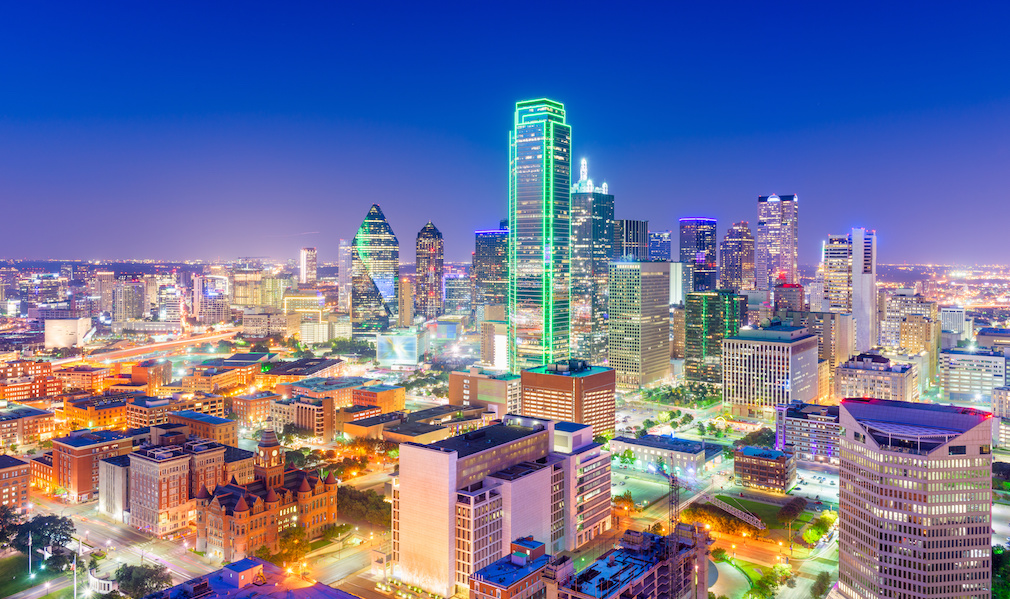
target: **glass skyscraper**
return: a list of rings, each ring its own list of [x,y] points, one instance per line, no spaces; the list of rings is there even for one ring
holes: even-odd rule
[[[506,220],[505,227],[498,229],[479,230],[475,231],[475,250],[472,260],[471,275],[473,279],[474,294],[473,301],[474,307],[501,304],[505,304],[508,290],[508,232]]]
[[[728,291],[691,292],[686,295],[685,332],[685,379],[690,382],[701,382],[722,385],[722,353],[723,339],[736,336],[742,324],[746,322],[746,298]]]
[[[426,320],[434,319],[443,313],[444,291],[444,243],[442,233],[429,221],[419,232],[416,239],[415,302],[416,314],[421,316]]]
[[[587,163],[583,158],[580,169],[580,180],[572,185],[571,202],[571,357],[585,360],[593,364],[600,364],[607,359],[607,320],[609,308],[608,271],[614,237],[614,196],[608,193],[607,183],[597,188],[588,177]]]
[[[672,248],[672,231],[649,231],[649,259],[655,261],[670,261],[672,256],[671,250]]]
[[[352,267],[351,317],[353,330],[357,332],[380,331],[388,329],[391,321],[395,323],[398,311],[399,289],[399,250],[398,241],[379,206],[373,204],[353,239],[351,251]]]
[[[717,245],[716,218],[681,218],[680,223],[680,261],[683,265],[683,293],[707,291],[715,290],[717,286]]]
[[[509,368],[514,374],[528,367],[557,362],[569,358],[570,228],[569,201],[571,178],[571,127],[565,123],[564,104],[546,99],[517,102],[510,141],[509,206],[509,264],[508,307],[509,329]]]
[[[760,290],[769,290],[774,288],[780,277],[788,284],[798,283],[798,197],[794,195],[772,196],[759,196],[758,201],[758,218],[756,234],[755,268],[756,288]]]
[[[755,289],[755,258],[754,239],[747,221],[742,221],[733,224],[727,232],[720,246],[720,260],[719,283],[720,288],[734,291]]]

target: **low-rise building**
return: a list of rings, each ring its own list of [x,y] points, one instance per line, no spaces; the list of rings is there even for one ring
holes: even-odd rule
[[[788,404],[780,404],[776,410],[776,442],[775,449],[793,453],[800,460],[838,464],[839,416],[839,407],[793,402]]]
[[[55,494],[64,497],[69,503],[79,503],[96,499],[99,491],[99,464],[103,459],[129,453],[132,449],[132,438],[122,432],[106,430],[85,430],[73,431],[69,436],[58,438],[53,440],[51,485]]]
[[[144,386],[143,393],[152,397],[159,397],[162,393],[162,388],[172,381],[172,362],[165,359],[151,359],[139,362],[131,367],[130,379],[132,383]]]
[[[610,450],[613,456],[623,463],[643,471],[675,473],[679,476],[694,478],[722,463],[723,446],[659,435],[647,435],[638,438],[616,437],[610,441]]]
[[[74,400],[65,401],[63,411],[64,426],[66,430],[92,429],[113,430],[127,428],[127,404],[133,396],[126,394],[109,395],[91,396]]]
[[[746,487],[756,488],[779,493],[785,493],[794,485],[796,477],[796,461],[795,456],[786,452],[751,446],[747,446],[737,449],[734,453],[734,473],[737,484]]]
[[[291,424],[324,443],[332,441],[336,432],[336,409],[331,398],[318,399],[305,397],[296,397],[285,400],[276,395],[270,406],[270,416],[275,426],[280,427]]]
[[[256,375],[256,382],[261,388],[269,390],[276,390],[276,385],[293,383],[310,378],[330,378],[340,376],[345,366],[345,362],[340,359],[311,357],[288,362],[278,362],[272,364],[262,372]]]
[[[362,377],[330,377],[326,378],[312,377],[293,383],[283,383],[276,385],[275,392],[285,397],[292,397],[301,396],[319,399],[332,398],[335,406],[342,407],[354,405],[352,397],[354,388],[380,384],[379,380]]]
[[[254,478],[254,470],[255,452],[243,449],[237,447],[225,446],[224,461],[224,474],[221,480],[226,481],[235,480],[238,484],[243,485],[253,482]]]
[[[144,396],[137,396],[129,398],[126,408],[127,427],[132,428],[141,428],[167,423],[169,414],[174,412],[191,411],[219,417],[224,417],[226,400],[224,396],[200,393],[181,393],[174,396],[156,398]]]
[[[335,424],[337,434],[346,434],[345,425],[367,419],[381,414],[381,410],[376,406],[352,406],[341,407],[337,409]]]
[[[59,370],[53,374],[62,381],[66,390],[84,390],[93,393],[99,393],[104,391],[106,378],[110,377],[110,368],[98,367],[84,365],[80,365]]]
[[[6,506],[19,513],[25,512],[30,508],[29,495],[28,491],[31,479],[30,466],[28,462],[8,455],[0,455],[0,505]]]
[[[952,349],[940,352],[940,381],[944,399],[978,401],[982,402],[991,401],[994,388],[1006,386],[1006,358],[1002,350],[964,349]]]
[[[429,444],[490,425],[497,416],[481,407],[466,407],[449,405],[430,408],[409,413],[397,412],[365,418],[345,424],[344,433],[351,438],[375,438],[397,443],[410,442]]]
[[[159,592],[157,596],[161,599],[189,599],[195,597],[202,599],[243,599],[254,596],[258,596],[291,599],[360,599],[349,593],[300,576],[296,576],[271,563],[252,557],[233,562],[214,572],[195,578]]]
[[[520,372],[522,389],[521,406],[522,414],[526,416],[573,422],[590,425],[597,434],[602,435],[615,432],[615,418],[616,371],[612,368],[591,365],[583,360],[570,360],[566,362],[535,367]]]
[[[53,412],[16,404],[10,404],[5,408],[0,410],[0,447],[6,448],[13,446],[23,447],[32,446],[52,438],[54,431],[54,416]]]
[[[54,376],[39,376],[25,376],[0,380],[0,400],[10,402],[21,402],[32,399],[47,397],[60,394],[63,390],[63,382]]]
[[[281,398],[278,394],[267,391],[260,391],[253,393],[230,397],[230,411],[234,416],[235,420],[243,426],[251,426],[264,423],[270,415],[271,403]]]
[[[352,404],[357,405],[367,405],[378,406],[383,413],[402,411],[405,407],[406,392],[404,387],[380,384],[359,387],[352,389]]]
[[[54,494],[56,486],[53,469],[53,452],[49,451],[40,456],[33,457],[30,462],[30,486],[38,490],[41,494],[50,495]]]
[[[508,555],[474,572],[469,579],[469,599],[539,599],[543,597],[545,587],[542,575],[552,557],[545,552],[545,544],[534,540],[531,536],[513,541]]]
[[[130,470],[130,455],[126,454],[103,459],[99,463],[99,488],[98,510],[107,516],[118,522],[129,524],[130,504],[129,500],[130,494],[129,478]]]
[[[208,439],[223,445],[234,446],[238,445],[237,423],[231,420],[190,410],[169,413],[167,417],[169,423],[187,425],[190,435],[203,439]]]

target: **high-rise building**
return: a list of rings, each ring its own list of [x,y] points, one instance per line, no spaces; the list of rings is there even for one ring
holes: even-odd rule
[[[112,308],[111,313],[113,322],[121,322],[143,318],[145,314],[146,300],[146,290],[143,282],[117,282],[112,289]]]
[[[680,223],[680,262],[684,264],[683,271],[684,282],[683,287],[684,293],[712,291],[717,288],[717,221],[713,218],[681,218]]]
[[[259,264],[241,263],[235,265],[231,272],[231,285],[230,283],[232,305],[243,308],[248,307],[259,307],[263,305],[262,284],[264,271]]]
[[[755,252],[755,275],[757,290],[770,290],[781,277],[785,283],[798,283],[798,197],[794,195],[773,196],[759,196],[758,201],[758,219]]]
[[[667,262],[672,260],[672,231],[649,231],[649,259],[653,261],[662,261]]]
[[[855,227],[848,235],[830,235],[824,249],[824,288],[825,300],[830,311],[852,314],[856,324],[856,351],[867,352],[878,341],[878,326],[876,276],[876,235],[874,231]]]
[[[953,306],[948,307],[942,307],[940,310],[940,318],[943,332],[951,332],[962,336],[962,338],[969,338],[971,335],[971,320],[966,316],[966,312],[963,307]]]
[[[897,363],[877,354],[861,354],[836,367],[834,382],[835,386],[834,396],[839,399],[854,397],[871,398],[913,402],[918,402],[920,397],[919,384],[919,370],[915,364]]]
[[[570,230],[571,128],[565,121],[564,104],[546,99],[517,102],[510,141],[509,210],[509,267],[508,315],[510,328],[509,367],[514,374],[528,367],[551,363],[569,358],[570,315],[569,308],[570,278]]]
[[[613,252],[614,234],[614,196],[608,193],[606,182],[602,187],[596,187],[588,176],[587,162],[584,158],[581,163],[580,180],[571,187],[571,357],[598,364],[603,362],[607,355],[607,330],[609,262]]]
[[[508,282],[508,231],[506,227],[502,229],[479,230],[475,231],[475,250],[472,260],[471,275],[473,279],[474,295],[473,302],[475,307],[489,305],[505,304],[507,300]]]
[[[316,283],[317,279],[317,250],[313,247],[307,247],[300,250],[299,271],[299,283],[303,284],[312,285]]]
[[[742,221],[733,224],[727,232],[721,244],[720,250],[719,287],[733,291],[753,289],[755,285],[755,254],[754,239],[747,221]]]
[[[396,322],[399,299],[399,247],[397,239],[378,204],[373,204],[354,237],[351,250],[352,258],[352,290],[351,311],[352,327],[355,332],[380,331],[388,329],[391,323]]]
[[[722,384],[722,352],[724,339],[737,335],[746,315],[746,298],[728,291],[708,291],[687,294],[685,321],[685,376],[688,381],[718,384]]]
[[[616,371],[612,368],[590,365],[582,360],[571,360],[562,363],[546,365],[523,370],[521,374],[521,408],[524,416],[564,420],[592,426],[597,434],[613,433],[615,428],[615,409]]]
[[[959,598],[987,599],[991,596],[992,487],[991,414],[973,408],[869,399],[844,399],[840,407],[839,558],[838,593],[845,599],[922,599]]]
[[[628,259],[632,260],[643,261],[650,259],[650,240],[647,220],[634,220],[622,219],[613,221],[614,238],[612,251],[614,260]]]
[[[781,283],[774,286],[773,297],[774,312],[787,311],[801,312],[806,310],[805,294],[803,286],[795,283]]]
[[[609,300],[608,365],[616,370],[617,384],[622,386],[639,387],[650,385],[667,378],[670,373],[670,322],[668,298],[669,288],[669,268],[666,262],[611,262],[609,278]]]
[[[457,275],[453,276],[446,276],[445,281],[445,313],[450,315],[469,316],[472,310],[472,286],[469,277],[462,275]]]
[[[342,309],[349,311],[350,307],[352,283],[353,264],[352,257],[351,244],[345,239],[340,239],[338,249],[338,271],[339,301]]]
[[[734,336],[725,338],[722,343],[722,380],[724,404],[733,415],[774,421],[776,405],[796,401],[810,403],[818,397],[818,346],[816,337],[803,327],[785,326],[776,323],[767,327],[740,331]]]
[[[827,312],[805,311],[806,312],[780,312],[775,315],[782,320],[784,324],[807,327],[809,331],[818,338],[819,359],[825,361],[828,372],[827,390],[833,389],[835,369],[855,354],[855,326],[851,315],[847,314]]]
[[[444,292],[443,288],[444,274],[444,244],[441,232],[435,226],[430,220],[419,232],[416,239],[416,268],[415,272],[416,282],[415,298],[416,312],[427,321],[436,318],[444,312]]]
[[[940,383],[945,400],[964,400],[984,402],[991,401],[993,388],[1006,386],[1006,358],[1003,351],[965,348],[940,351],[939,367]]]
[[[921,294],[917,294],[914,289],[902,288],[887,295],[884,301],[884,314],[880,321],[879,342],[881,346],[890,347],[900,347],[900,332],[901,324],[909,315],[920,315],[937,322],[939,321],[939,310],[936,302],[926,300]]]
[[[398,327],[408,327],[413,324],[414,316],[414,287],[410,280],[406,277],[401,277],[399,281],[399,286],[397,324]]]

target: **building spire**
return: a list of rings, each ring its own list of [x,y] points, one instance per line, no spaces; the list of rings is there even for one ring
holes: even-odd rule
[[[588,177],[588,170],[587,161],[584,157],[581,161],[580,170],[580,181],[585,181]]]

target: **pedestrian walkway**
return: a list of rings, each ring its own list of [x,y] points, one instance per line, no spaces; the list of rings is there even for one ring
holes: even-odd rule
[[[750,584],[746,576],[738,569],[726,562],[719,562],[714,565],[718,573],[718,577],[714,584],[710,585],[709,591],[714,593],[716,597],[724,595],[730,599],[741,599],[750,588]]]

